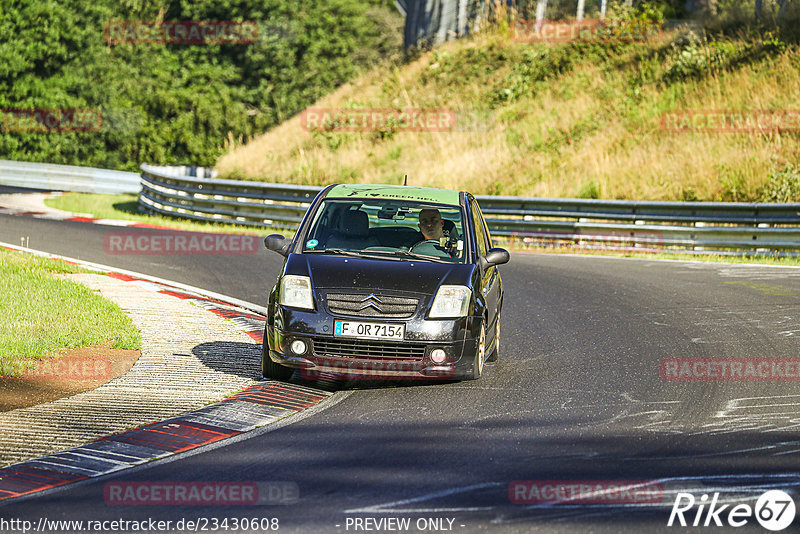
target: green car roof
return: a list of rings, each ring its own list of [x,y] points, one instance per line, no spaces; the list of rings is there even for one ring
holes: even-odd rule
[[[433,188],[395,185],[364,185],[344,184],[335,186],[327,193],[326,198],[374,198],[408,200],[454,205],[460,205],[460,193],[457,191]]]

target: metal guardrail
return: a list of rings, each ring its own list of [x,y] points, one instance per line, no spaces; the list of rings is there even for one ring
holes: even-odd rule
[[[642,251],[677,250],[698,253],[732,254],[752,253],[786,255],[800,255],[800,203],[786,204],[632,201],[479,196],[477,197],[493,235],[503,237],[517,247],[561,246]],[[99,193],[139,193],[139,203],[146,211],[202,221],[295,230],[320,187],[218,179],[215,172],[202,167],[160,167],[143,164],[141,174],[84,167],[0,160],[0,185],[52,190]]]
[[[161,214],[177,216],[196,220],[272,228],[296,228],[321,187],[287,185],[245,181],[213,179],[176,175],[170,167],[157,167],[143,164],[141,178],[142,190],[138,201],[144,209]],[[197,174],[205,174],[203,169]]]
[[[555,245],[642,251],[676,249],[701,253],[709,251],[725,254],[748,252],[767,254],[794,255],[800,251],[800,204],[713,203],[707,202],[639,202],[608,200],[531,198],[494,196],[477,196],[493,236],[502,236],[520,246],[550,246]],[[173,168],[142,164],[140,206],[152,212],[204,221],[238,224],[268,228],[296,229],[310,203],[321,188],[317,187],[183,176]]]
[[[48,190],[111,194],[128,193],[138,193],[140,189],[140,177],[138,173],[74,166],[0,160],[0,185]]]

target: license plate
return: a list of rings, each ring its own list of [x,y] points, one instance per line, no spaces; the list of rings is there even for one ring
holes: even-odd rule
[[[404,335],[405,324],[398,325],[378,323],[347,321],[335,321],[334,336],[396,340],[403,341]]]

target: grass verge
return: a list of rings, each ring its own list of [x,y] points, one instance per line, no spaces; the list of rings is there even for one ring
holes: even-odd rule
[[[19,376],[28,363],[54,354],[59,350],[107,343],[111,348],[128,349],[139,349],[141,344],[140,334],[129,317],[116,305],[79,283],[57,278],[52,274],[88,271],[61,261],[42,258],[0,249],[0,314],[3,318],[0,328],[0,376]]]
[[[551,247],[545,246],[509,246],[508,242],[501,239],[495,239],[495,246],[507,247],[511,252],[519,252],[559,254],[570,254],[619,257],[643,259],[662,260],[689,261],[715,263],[729,263],[780,266],[800,267],[800,257],[784,257],[759,255],[745,256],[734,256],[710,253],[702,254],[681,253],[672,251],[666,252],[651,252],[617,251],[609,249],[594,249],[564,246]]]

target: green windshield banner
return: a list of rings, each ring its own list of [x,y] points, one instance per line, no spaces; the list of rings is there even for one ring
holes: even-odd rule
[[[394,199],[424,202],[430,202],[453,205],[460,205],[459,192],[441,189],[420,187],[385,185],[337,185],[329,191],[326,198],[357,198]]]

